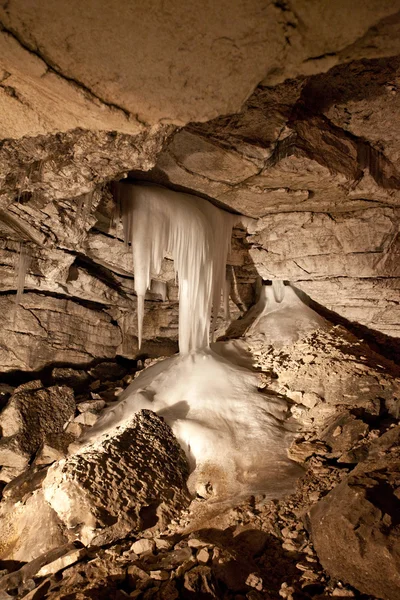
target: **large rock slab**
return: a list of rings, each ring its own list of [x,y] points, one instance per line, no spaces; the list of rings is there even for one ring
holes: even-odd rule
[[[311,533],[313,543],[321,563],[331,576],[354,586],[362,593],[387,600],[398,600],[400,585],[400,501],[399,497],[400,471],[399,426],[381,437],[370,451],[369,460],[359,464],[349,476],[316,505],[310,510]]]
[[[15,296],[0,296],[0,309],[3,316],[3,327],[0,334],[0,363],[4,372],[21,369],[31,371],[40,369],[49,364],[60,363],[80,364],[89,362],[95,358],[113,358],[122,340],[120,330],[109,315],[96,307],[87,307],[72,300],[32,293],[26,293],[19,307],[15,308]],[[15,309],[17,313],[14,319]]]
[[[118,427],[114,432],[83,448],[74,455],[51,466],[43,483],[44,498],[64,524],[66,535],[74,539],[80,539],[84,544],[110,541],[122,537],[132,530],[137,531],[160,524],[176,516],[189,502],[189,495],[186,486],[188,467],[183,451],[164,420],[150,411],[143,410],[133,416],[130,421]]]
[[[186,485],[189,469],[184,453],[168,425],[154,413],[144,410],[134,415],[132,419],[97,441],[80,449],[76,454],[53,464],[48,470],[33,470],[5,487],[0,513],[0,525],[2,533],[0,559],[28,561],[66,542],[78,540],[84,544],[101,545],[150,528],[162,528],[190,503],[190,497]]]
[[[328,214],[305,212],[291,212],[269,215],[250,223],[247,239],[249,245],[247,253],[243,247],[241,273],[248,271],[250,275],[256,269],[264,279],[282,279],[291,281],[315,301],[351,321],[355,321],[391,336],[399,336],[400,308],[399,298],[400,276],[399,266],[400,240],[398,234],[400,212],[398,208],[381,207],[336,214]]]
[[[394,54],[391,36],[382,36],[379,22],[399,11],[399,2],[386,0],[354,3],[349,7],[344,1],[334,5],[325,0],[310,6],[302,0],[297,0],[289,7],[254,0],[232,4],[226,0],[216,5],[209,3],[199,12],[196,5],[174,0],[166,10],[161,0],[157,0],[149,11],[147,6],[100,2],[93,7],[75,0],[66,9],[54,0],[25,2],[19,0],[1,8],[1,66],[4,71],[1,92],[2,113],[9,116],[1,125],[4,137],[19,137],[80,127],[136,132],[145,123],[172,122],[182,126],[190,121],[203,121],[238,110],[256,85],[263,79],[268,85],[302,73],[308,74],[320,72],[361,52],[356,43],[373,28],[378,42],[367,45],[370,56]]]

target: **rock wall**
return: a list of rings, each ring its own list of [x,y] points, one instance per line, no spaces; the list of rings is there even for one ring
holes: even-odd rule
[[[399,335],[399,159],[399,38],[397,34],[400,4],[391,2],[315,3],[311,6],[300,0],[269,5],[257,0],[229,6],[230,22],[225,22],[223,5],[206,4],[201,12],[175,1],[167,10],[156,0],[151,11],[120,5],[94,9],[72,1],[67,11],[52,0],[28,3],[18,0],[0,6],[0,104],[4,117],[0,119],[0,292],[6,323],[0,335],[1,370],[39,370],[48,362],[81,364],[118,355],[133,359],[137,356],[136,311],[130,255],[122,243],[123,237],[109,183],[128,175],[202,195],[221,206],[245,216],[234,235],[229,274],[232,284],[232,315],[238,317],[253,303],[256,277],[288,279],[314,301],[352,321],[391,337]],[[177,292],[171,262],[166,260],[161,274],[168,287],[168,301],[162,304],[160,295],[149,293],[143,352],[154,356],[176,351],[177,325]],[[28,258],[25,286],[27,294],[14,316],[12,305],[17,290],[21,243]],[[101,349],[97,334],[105,329]]]

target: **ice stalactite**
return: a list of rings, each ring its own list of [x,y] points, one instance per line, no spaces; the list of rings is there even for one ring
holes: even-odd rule
[[[16,289],[17,289],[15,301],[14,316],[14,323],[15,321],[17,309],[21,302],[24,289],[26,276],[30,261],[30,258],[27,252],[26,246],[21,241],[18,257],[16,261],[15,269],[16,279]]]
[[[211,338],[220,306],[222,294],[226,299],[226,263],[230,245],[233,225],[236,217],[216,207],[207,201],[192,195],[176,192],[154,185],[134,185],[122,182],[118,187],[118,196],[121,201],[125,240],[132,245],[135,285],[138,302],[138,329],[139,347],[142,341],[145,295],[151,284],[152,275],[160,273],[163,258],[167,255],[172,256],[179,284],[179,346],[181,354],[208,347],[211,327]]]

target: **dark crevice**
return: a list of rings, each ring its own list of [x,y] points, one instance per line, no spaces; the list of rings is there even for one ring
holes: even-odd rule
[[[117,280],[112,271],[92,259],[88,255],[79,254],[74,262],[71,266],[67,281],[72,281],[73,277],[77,278],[77,275],[77,268],[81,268],[94,277],[102,282],[110,288],[117,292],[121,297],[129,301],[133,300],[122,288],[121,283]]]
[[[400,360],[400,338],[395,338],[387,335],[376,330],[373,330],[355,321],[351,321],[311,299],[308,295],[294,285],[296,284],[291,284],[302,301],[319,314],[335,325],[341,325],[354,335],[367,343],[371,350],[393,362],[396,368]]]
[[[25,294],[31,293],[37,296],[42,296],[55,298],[61,300],[67,300],[80,305],[86,308],[91,310],[103,312],[105,308],[109,308],[109,304],[103,304],[99,302],[83,299],[79,297],[61,293],[50,291],[40,290],[33,288],[26,287],[23,294],[21,304],[24,305],[24,298]],[[17,295],[15,290],[4,290],[0,292],[0,296],[11,295]],[[27,309],[32,310],[42,310],[40,307],[32,306],[27,307]]]

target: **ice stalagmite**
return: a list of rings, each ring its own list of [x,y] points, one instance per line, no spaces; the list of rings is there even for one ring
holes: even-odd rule
[[[179,284],[179,346],[181,354],[208,347],[212,314],[216,318],[221,302],[221,296],[225,291],[225,270],[235,216],[219,209],[207,201],[192,195],[176,192],[154,185],[134,185],[122,182],[118,187],[118,195],[121,202],[125,240],[132,245],[136,295],[138,299],[138,327],[139,347],[142,340],[145,295],[151,284],[151,277],[160,273],[163,257],[169,255],[173,258]]]

